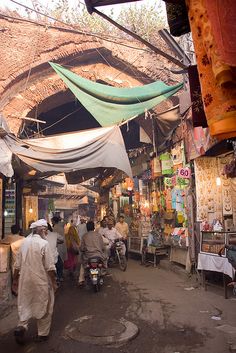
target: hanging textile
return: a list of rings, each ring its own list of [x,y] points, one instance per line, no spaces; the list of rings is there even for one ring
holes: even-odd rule
[[[164,0],[166,3],[166,8],[168,24],[170,29],[170,33],[174,36],[180,36],[182,35],[190,32],[190,28],[187,11],[186,7],[185,0],[173,1]]]
[[[157,81],[153,83],[142,86],[131,88],[118,88],[90,81],[57,64],[49,62],[52,67],[61,78],[69,89],[73,92],[76,97],[93,116],[98,121],[101,126],[108,126],[113,125],[142,114],[146,111],[154,107],[167,98],[175,94],[178,90],[182,88],[183,84],[181,83],[174,86],[168,86],[161,81]]]
[[[217,48],[222,61],[230,66],[235,67],[236,65],[236,23],[235,19],[236,9],[236,0],[209,0],[204,2],[212,27],[212,32],[214,37],[217,44]]]
[[[12,158],[12,153],[8,146],[6,144],[4,140],[0,137],[0,172],[7,177],[11,177],[15,174],[14,173],[11,162]]]
[[[173,133],[173,132],[181,122],[181,118],[179,110],[180,110],[179,105],[178,105],[169,109],[162,113],[159,113],[155,121],[156,135],[155,137],[157,149],[159,151],[166,149],[167,142],[171,141]]]
[[[56,174],[60,172],[71,173],[78,171],[82,171],[86,177],[88,173],[90,178],[94,177],[99,170],[110,168],[116,168],[124,172],[132,178],[131,168],[120,129],[117,125],[112,127],[100,128],[71,133],[56,135],[48,137],[35,139],[19,140],[12,135],[8,135],[2,138],[8,149],[20,159],[35,170],[45,173],[51,172]]]
[[[208,126],[204,109],[200,84],[198,72],[197,65],[193,65],[188,67],[188,71],[189,81],[190,91],[192,106],[192,116],[193,126],[196,127],[200,126],[204,128]]]
[[[161,152],[166,149],[169,143],[172,138],[173,132],[180,123],[181,121],[180,109],[180,105],[176,105],[162,112],[158,113],[151,119],[145,119],[144,115],[137,117],[136,121],[143,129],[147,134],[152,141],[153,139],[153,128],[154,126],[155,142],[157,150]]]
[[[160,158],[161,164],[162,175],[165,175],[172,174],[173,170],[173,164],[170,153],[168,152],[161,154],[159,158]]]
[[[152,178],[153,179],[154,179],[159,176],[161,176],[161,165],[159,157],[154,157],[151,161]]]
[[[205,4],[204,0],[186,0],[189,10],[189,17],[197,60],[199,76],[204,107],[210,132],[211,135],[216,137],[220,140],[236,136],[236,96],[235,73],[228,65],[221,61],[215,39],[212,34],[212,27],[204,4]]]

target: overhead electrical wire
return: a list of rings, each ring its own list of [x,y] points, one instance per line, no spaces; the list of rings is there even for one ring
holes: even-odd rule
[[[136,47],[120,42],[118,42],[103,36],[102,34],[96,34],[92,32],[86,32],[86,34],[81,31],[75,29],[62,27],[57,26],[49,24],[44,24],[37,21],[32,20],[19,17],[12,16],[1,13],[0,12],[0,17],[7,18],[24,22],[35,24],[39,26],[45,27],[48,29],[55,29],[60,31],[64,31],[79,34],[86,35],[99,38],[99,39],[122,46],[140,51],[146,52],[150,53],[151,51],[148,49]],[[119,41],[124,39],[118,37]],[[112,36],[107,36],[112,38],[114,37]]]
[[[117,42],[117,39],[122,40],[124,39],[122,38],[108,34],[98,33],[89,31],[85,31],[84,29],[79,30],[75,28],[72,24],[67,23],[61,20],[54,17],[48,15],[42,12],[32,8],[20,3],[20,2],[13,0],[9,0],[12,2],[29,10],[41,15],[54,21],[62,24],[65,25],[71,28],[59,27],[54,25],[48,24],[46,25],[49,27],[61,30],[68,31],[72,31],[75,33],[90,36],[96,37],[103,40],[117,44],[129,47],[134,49],[139,50],[150,52],[150,50],[144,48],[140,48],[127,45],[129,44],[121,43]],[[37,24],[38,25],[45,26],[45,24],[40,23],[36,21],[32,20],[5,15],[1,13],[0,15],[2,16],[20,20]],[[85,6],[84,4],[80,2],[82,4]],[[110,38],[112,39],[107,39]]]
[[[72,25],[68,24],[65,22],[61,20],[59,20],[42,12],[27,6],[20,3],[20,2],[13,0],[9,0],[12,2],[29,10],[46,17],[50,19],[63,24],[71,27],[74,29]],[[78,33],[90,36],[91,34],[95,37],[98,38],[98,36],[93,34],[92,32],[87,32],[83,30],[81,31],[76,30]],[[96,48],[95,49],[105,62],[111,67],[113,66],[108,62],[108,61],[102,54],[99,50],[100,49]],[[119,43],[115,42],[113,43],[117,44]],[[147,50],[145,50],[149,52],[151,51]],[[128,67],[127,64],[126,66]],[[137,99],[139,100],[138,97]]]
[[[41,133],[51,128],[65,119],[71,115],[78,112],[82,107],[77,108],[79,109],[74,110],[74,111],[69,113],[61,118],[57,121],[46,127],[39,132]],[[30,136],[29,137],[29,138],[34,137],[37,133],[38,132],[34,132],[36,133]]]
[[[22,21],[33,23],[40,26],[57,29],[59,30],[70,31],[74,33],[95,37],[97,40],[100,39],[119,45],[127,47],[132,49],[144,51],[150,53],[151,51],[147,49],[143,48],[139,48],[128,45],[124,43],[117,42],[117,36],[115,41],[109,39],[101,34],[99,34],[92,32],[88,32],[82,29],[82,30],[75,29],[72,25],[65,22],[59,19],[57,19],[42,12],[24,5],[19,2],[14,0],[9,0],[12,2],[29,10],[54,21],[70,27],[70,29],[49,24],[43,24],[36,21],[31,20],[18,17],[18,18],[0,13],[0,16],[7,18],[11,18],[16,19]],[[80,108],[75,111],[68,114],[56,122],[45,128],[41,130],[41,133],[46,130],[60,122],[72,114],[78,111]],[[100,49],[96,48],[95,49],[105,62],[111,67],[113,67],[104,56],[99,50]],[[133,74],[138,78],[137,74],[133,71],[132,64],[139,58],[137,57],[134,62],[129,65],[125,64],[127,68],[132,70]],[[27,84],[28,82],[29,76],[31,72],[31,68],[29,74],[27,78]],[[115,38],[112,36],[108,35],[109,38]],[[117,78],[120,74],[120,73],[114,77]],[[85,5],[79,1],[80,4]]]

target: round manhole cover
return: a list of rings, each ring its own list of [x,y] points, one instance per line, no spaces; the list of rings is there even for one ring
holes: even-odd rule
[[[99,337],[111,336],[118,335],[125,331],[126,327],[119,322],[112,320],[113,321],[103,319],[97,320],[96,320],[92,318],[90,320],[86,320],[80,323],[78,323],[78,328],[80,332],[81,333],[92,336]]]
[[[116,320],[111,320],[97,317],[89,316],[85,316],[74,320],[71,324],[67,326],[65,330],[66,336],[74,340],[86,343],[94,344],[99,345],[119,345],[123,344],[137,336],[139,330],[137,326],[131,322],[124,319]]]

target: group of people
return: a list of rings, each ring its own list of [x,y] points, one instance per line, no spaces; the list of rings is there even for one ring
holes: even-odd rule
[[[71,276],[74,277],[77,266],[79,267],[79,285],[84,284],[84,269],[89,258],[94,257],[99,257],[103,262],[105,267],[107,267],[107,261],[112,251],[112,247],[116,239],[122,239],[125,245],[123,250],[127,255],[127,242],[129,231],[129,227],[124,221],[124,217],[120,216],[119,221],[115,224],[113,219],[106,217],[101,221],[100,227],[96,229],[93,221],[86,222],[83,218],[78,225],[74,225],[72,221],[65,227],[59,217],[52,217],[52,226],[43,219],[31,223],[27,238],[16,234],[20,230],[13,226],[12,229],[12,235],[4,239],[10,242],[13,254],[13,275],[12,290],[14,294],[18,295],[18,307],[19,321],[14,333],[17,343],[24,343],[25,334],[28,328],[28,323],[31,318],[36,318],[38,331],[35,341],[40,342],[48,339],[51,324],[54,302],[54,294],[60,284],[63,280],[63,275],[64,269],[68,270]],[[10,241],[13,237],[14,241]]]
[[[54,302],[54,294],[63,278],[63,272],[66,262],[70,261],[69,241],[69,236],[65,237],[64,226],[59,217],[52,217],[52,227],[44,218],[30,224],[29,231],[26,237],[19,236],[19,228],[15,225],[11,227],[12,234],[7,236],[3,241],[11,244],[12,256],[12,269],[13,273],[12,292],[18,296],[18,309],[19,321],[17,327],[14,332],[17,343],[24,343],[24,337],[28,327],[28,323],[31,318],[37,318],[38,335],[33,339],[37,342],[44,341],[48,339],[51,324]],[[69,226],[68,234],[73,233],[73,227]]]
[[[24,343],[25,335],[28,328],[29,319],[34,318],[37,320],[37,327],[38,331],[34,341],[38,342],[47,341],[51,325],[54,303],[54,296],[59,284],[63,279],[64,268],[68,270],[71,275],[74,275],[77,265],[80,265],[79,282],[81,286],[84,282],[84,278],[85,268],[89,259],[96,257],[102,259],[105,268],[109,257],[112,253],[113,245],[117,239],[122,239],[124,245],[123,250],[124,255],[128,253],[127,244],[129,233],[129,227],[121,214],[116,225],[113,218],[106,217],[100,222],[100,226],[96,229],[93,221],[87,221],[83,220],[76,226],[72,221],[65,228],[59,217],[52,217],[52,227],[46,220],[41,219],[31,224],[29,234],[25,237],[19,235],[19,228],[15,225],[11,227],[12,234],[7,236],[3,241],[11,243],[12,255],[12,265],[14,269],[13,275],[12,290],[18,297],[18,306],[19,322],[14,332],[17,343]],[[219,253],[221,256],[226,247],[227,250],[227,258],[234,268],[236,267],[236,246],[226,245]],[[232,282],[228,285],[233,285],[236,294],[236,282]]]

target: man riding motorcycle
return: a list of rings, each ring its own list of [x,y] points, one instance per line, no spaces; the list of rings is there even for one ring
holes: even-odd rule
[[[118,240],[122,240],[123,238],[122,236],[117,230],[114,226],[114,224],[112,220],[108,220],[107,224],[107,228],[104,229],[104,234],[103,232],[104,237],[108,239],[109,243],[109,245],[108,247],[110,251],[110,257],[114,257],[114,250],[115,242]],[[121,250],[123,256],[124,254],[125,256],[126,248],[124,243],[121,243],[122,251]]]
[[[85,269],[87,265],[89,260],[90,259],[95,258],[100,259],[103,264],[104,264],[106,259],[104,242],[103,241],[102,237],[96,230],[95,232],[95,227],[94,222],[90,221],[86,223],[87,230],[88,232],[84,235],[81,241],[81,247],[80,245],[81,255],[82,265]],[[82,281],[80,279],[80,285]],[[83,280],[84,282],[84,277]]]

